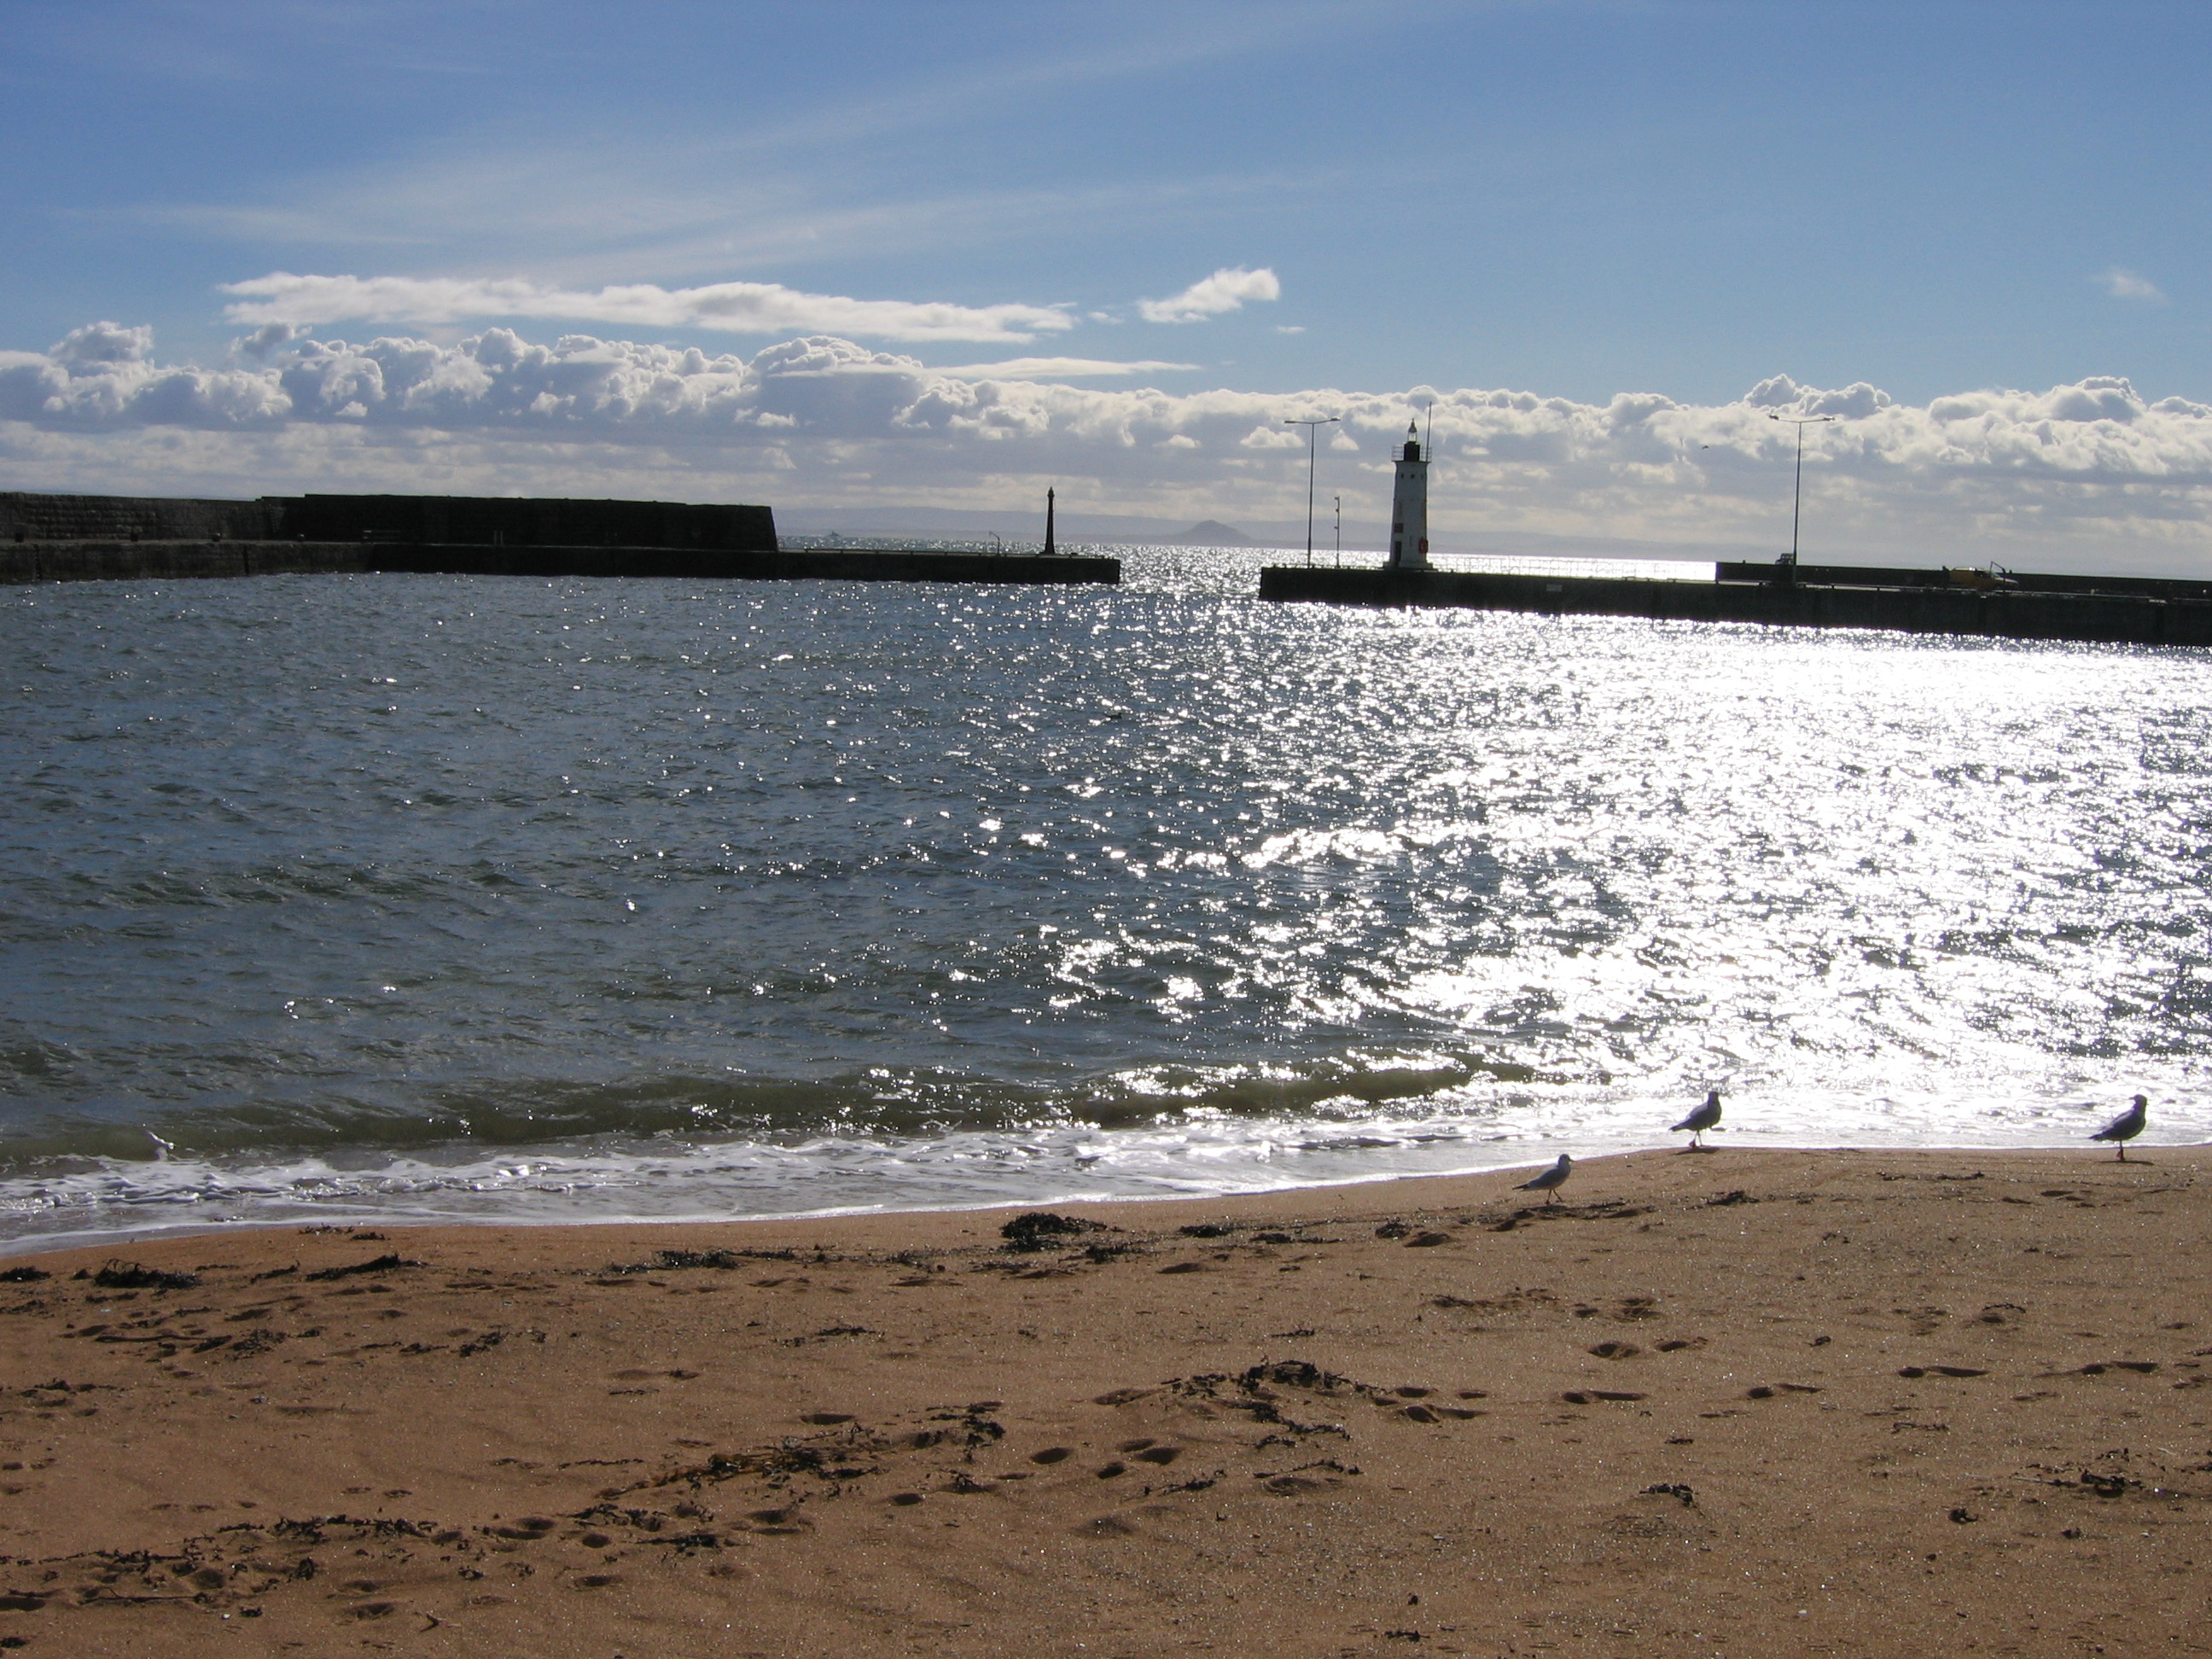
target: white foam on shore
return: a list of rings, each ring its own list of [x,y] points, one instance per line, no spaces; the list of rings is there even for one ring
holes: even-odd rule
[[[911,1139],[823,1134],[782,1143],[760,1139],[546,1146],[520,1156],[458,1146],[447,1152],[143,1162],[82,1159],[76,1169],[0,1182],[0,1255],[228,1225],[683,1223],[1244,1194],[1425,1176],[1498,1173],[1547,1163],[1562,1149],[1583,1158],[1683,1144],[1661,1129],[1692,1103],[1621,1101],[1599,1109],[1531,1109],[1508,1123],[1450,1112],[1329,1121],[1196,1112],[1136,1128],[1068,1125],[1029,1132],[969,1131]],[[2112,1111],[2080,1102],[1950,1102],[1940,1116],[1889,1100],[1737,1100],[1712,1143],[1718,1150],[1838,1147],[1961,1151],[2054,1148],[2105,1157],[2087,1138]],[[2162,1100],[2140,1149],[2212,1140],[2212,1101]]]

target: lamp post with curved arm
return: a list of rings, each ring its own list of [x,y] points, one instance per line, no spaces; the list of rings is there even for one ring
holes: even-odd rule
[[[1313,525],[1315,498],[1315,474],[1318,427],[1322,424],[1340,423],[1341,417],[1306,417],[1286,419],[1284,424],[1305,426],[1309,432],[1309,499],[1307,521],[1306,563],[1310,568],[1313,563]]]
[[[1802,507],[1802,449],[1804,429],[1808,425],[1830,422],[1837,418],[1833,414],[1808,416],[1784,416],[1770,411],[1769,418],[1778,422],[1794,425],[1796,428],[1796,481],[1793,496],[1793,518],[1792,543],[1788,562],[1793,579],[1799,559],[1799,536]]]

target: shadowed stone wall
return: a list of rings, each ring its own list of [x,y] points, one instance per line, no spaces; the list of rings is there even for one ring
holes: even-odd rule
[[[0,493],[0,542],[258,540],[364,541],[452,545],[668,548],[723,552],[773,551],[777,544],[772,511],[768,507],[548,498],[315,495],[235,501],[9,493]]]

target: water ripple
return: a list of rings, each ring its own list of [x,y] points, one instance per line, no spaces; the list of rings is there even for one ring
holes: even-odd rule
[[[2065,1141],[2128,1092],[2153,1094],[2154,1139],[2212,1132],[2201,1055],[2211,1017],[2207,660],[2202,653],[1648,623],[1258,605],[1249,558],[1139,554],[1121,591],[359,577],[41,587],[0,593],[0,842],[11,877],[0,893],[0,1237],[143,1224],[147,1209],[263,1217],[324,1204],[369,1213],[720,1213],[1352,1178],[1636,1143],[1707,1085],[1726,1088],[1737,1140]]]

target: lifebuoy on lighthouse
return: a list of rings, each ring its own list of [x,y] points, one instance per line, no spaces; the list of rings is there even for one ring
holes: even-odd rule
[[[1418,422],[1409,423],[1407,440],[1396,457],[1388,569],[1419,571],[1429,569],[1426,513],[1426,473],[1428,464],[1419,440]]]

